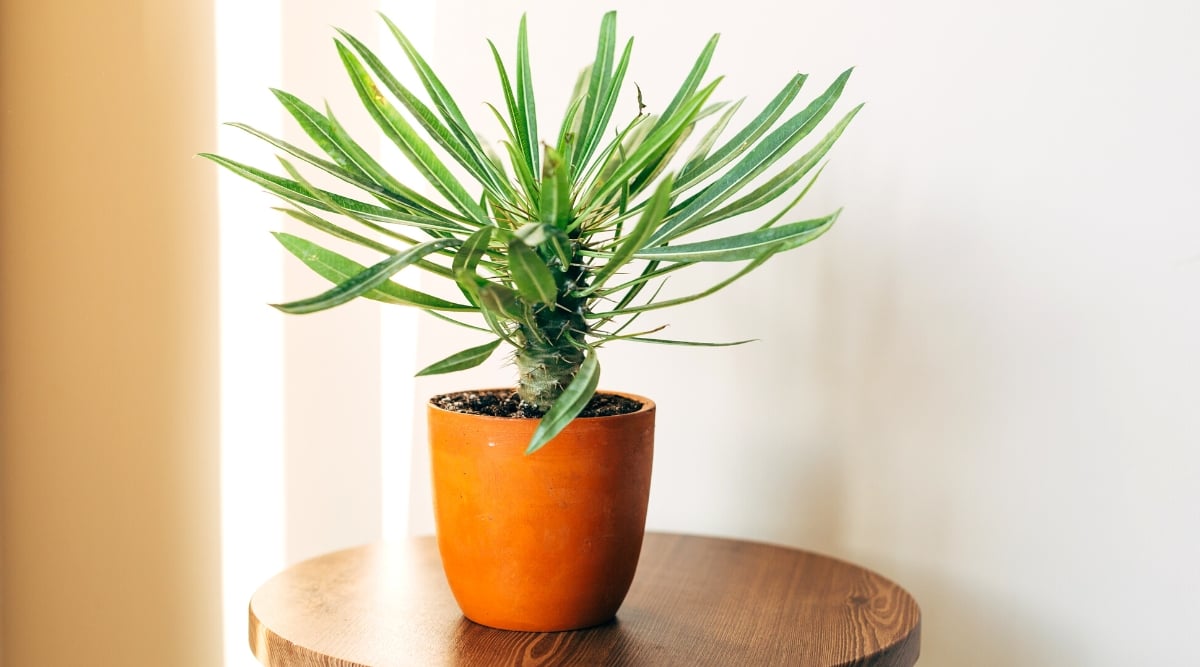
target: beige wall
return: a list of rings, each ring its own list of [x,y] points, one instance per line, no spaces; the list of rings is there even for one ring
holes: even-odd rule
[[[213,145],[211,7],[205,2],[143,2],[134,0],[82,3],[6,0],[0,7],[0,401],[3,621],[0,660],[10,667],[96,665],[215,665],[220,663],[216,321],[214,169],[191,155]]]

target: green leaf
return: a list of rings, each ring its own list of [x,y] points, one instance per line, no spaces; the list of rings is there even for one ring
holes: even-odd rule
[[[488,359],[502,342],[501,338],[488,343],[461,351],[424,368],[416,373],[416,376],[424,376],[454,372],[464,370],[478,366]]]
[[[398,251],[394,248],[325,220],[305,209],[294,204],[290,207],[274,207],[274,209],[329,235],[358,244],[384,254],[389,255],[394,254]],[[413,244],[418,243],[410,238],[405,240]]]
[[[486,214],[404,118],[383,95],[356,55],[340,41],[336,41],[338,52],[361,100],[376,123],[434,188],[463,213],[479,224],[490,224]]]
[[[494,228],[490,227],[482,227],[465,239],[462,245],[455,254],[452,266],[453,272],[458,276],[465,274],[474,275],[478,264],[487,251]]]
[[[436,239],[393,255],[344,281],[333,288],[316,296],[301,300],[282,304],[273,304],[277,309],[290,314],[302,314],[316,312],[340,305],[379,287],[389,280],[391,276],[429,254],[445,248],[461,245],[461,241],[454,239]]]
[[[404,51],[426,90],[441,114],[464,145],[469,145],[476,136],[450,94],[431,68],[411,42],[387,16],[381,15],[392,34]]]
[[[316,273],[326,279],[339,284],[364,271],[366,267],[343,256],[300,237],[281,232],[274,232],[273,236],[279,241],[281,245]],[[477,311],[475,307],[455,303],[414,290],[388,279],[373,289],[363,293],[362,297],[391,304],[411,306],[429,310],[454,311]]]
[[[599,109],[604,103],[609,82],[615,47],[616,11],[609,11],[603,15],[594,59],[590,67],[590,77],[586,93],[582,119],[580,125],[583,132],[590,135],[594,124],[593,120],[598,114]]]
[[[721,134],[727,127],[731,120],[744,102],[743,98],[729,106],[700,140],[684,163],[680,174],[686,174],[697,165],[703,162]]]
[[[605,203],[609,195],[625,185],[636,174],[646,167],[658,155],[676,141],[686,126],[692,122],[721,80],[717,79],[694,95],[671,119],[663,119],[655,125],[646,138],[617,168],[609,179],[598,187],[587,199],[589,206]]]
[[[687,232],[692,222],[709,211],[751,181],[779,159],[807,135],[825,116],[837,101],[852,70],[845,70],[824,93],[814,100],[803,110],[789,119],[759,143],[732,169],[717,179],[658,230],[651,242],[656,244],[676,237]]]
[[[539,145],[535,102],[529,56],[526,17],[522,15],[518,30],[515,85],[516,84],[517,105],[523,110],[523,127],[513,127],[519,134],[524,136],[524,144],[531,173],[540,172],[537,147]]]
[[[724,347],[737,346],[753,342],[757,342],[758,339],[749,339],[727,342],[702,342],[664,339],[660,339],[638,336],[634,336],[623,339],[633,342],[639,342],[655,344],[678,346],[705,347]]]
[[[557,296],[557,287],[553,274],[535,250],[520,240],[514,239],[508,244],[510,272],[520,294],[527,302],[534,303],[553,304]]]
[[[632,198],[637,196],[664,171],[675,155],[689,137],[694,128],[694,123],[690,123],[683,128],[675,141],[654,157],[628,185],[629,193],[628,197]]]
[[[214,154],[202,153],[198,155],[217,163],[244,178],[262,186],[271,192],[293,203],[330,212],[336,212],[311,194],[307,188],[298,183]],[[424,229],[454,232],[461,232],[467,229],[453,221],[406,213],[368,204],[323,190],[321,192],[335,202],[338,206],[370,220],[387,223],[398,223]]]
[[[367,237],[358,234],[326,220],[297,205],[293,204],[291,208],[275,207],[274,209],[282,212],[293,218],[329,235],[364,246],[386,255],[396,254],[396,249]],[[447,267],[427,260],[421,260],[414,265],[438,276],[452,278],[453,274]],[[411,245],[416,245],[418,241],[390,231],[385,228],[373,226],[377,230],[392,238]]]
[[[693,230],[749,212],[775,200],[792,189],[829,151],[851,121],[862,108],[861,103],[843,117],[835,127],[816,145],[799,159],[750,193],[720,209],[704,216],[689,228]]]
[[[714,173],[736,157],[754,146],[758,140],[778,119],[796,97],[802,88],[808,76],[801,74],[796,74],[751,122],[710,156],[696,164],[688,163],[677,177],[677,187],[686,188]]]
[[[624,298],[617,308],[607,312],[587,314],[590,319],[608,320],[617,316],[635,314],[689,303],[711,295],[723,289],[756,269],[773,256],[776,252],[769,250],[754,259],[733,275],[702,291],[687,296],[659,302],[655,302],[653,296],[650,302],[639,306],[627,306],[628,301]],[[635,286],[631,293],[647,283],[642,282]]]
[[[469,223],[470,219],[462,214],[451,211],[398,181],[371,157],[347,132],[327,105],[326,112],[330,128],[344,150],[352,154],[362,167],[370,170],[371,178],[383,183],[385,187],[394,193],[394,197],[398,198],[408,206],[428,215],[451,218]]]
[[[590,286],[578,295],[585,296],[597,290],[613,275],[632,258],[636,252],[642,249],[650,236],[660,223],[669,208],[673,179],[669,174],[660,184],[644,210],[634,230],[622,239],[617,248],[596,274]]]
[[[524,314],[518,297],[518,293],[510,288],[477,277],[478,283],[478,292],[480,305],[497,316],[513,319],[521,319]]]
[[[664,120],[668,119],[689,99],[693,96],[709,66],[719,40],[719,34],[714,34],[710,39],[694,63],[691,70],[666,109],[662,111],[661,116]]]
[[[519,319],[524,315],[517,292],[505,286],[487,280],[476,273],[477,267],[487,252],[494,228],[484,227],[469,236],[455,255],[452,266],[456,281],[462,291],[471,299],[483,308],[483,314],[493,330],[503,337],[503,333],[498,323],[492,321],[497,317]]]
[[[330,210],[355,221],[369,228],[379,230],[379,226],[352,211],[340,206],[329,196],[314,186],[286,159],[278,157],[280,163],[291,177]]]
[[[573,168],[581,172],[609,121],[611,110],[608,106],[609,91],[613,88],[619,86],[619,80],[614,81],[612,69],[616,37],[616,12],[610,11],[603,16],[600,29],[595,56],[592,63],[589,67],[590,73],[586,92],[583,96],[584,106],[578,129],[577,146],[568,154]],[[626,57],[630,47],[626,46]]]
[[[325,116],[296,96],[279,89],[271,88],[270,91],[304,131],[320,149],[326,152],[340,166],[355,173],[366,175],[366,172],[357,165],[353,157],[342,150],[339,144],[330,131],[328,120]]]
[[[636,118],[617,134],[615,138],[598,153],[595,161],[579,181],[584,182],[591,180],[593,190],[610,180],[617,169],[641,144],[656,125],[658,118],[652,115],[643,115]]]
[[[332,175],[341,180],[369,193],[392,208],[408,216],[424,216],[443,217],[449,219],[462,219],[459,215],[447,210],[400,184],[394,183],[394,187],[384,187],[375,182],[371,177],[362,174],[356,170],[346,169],[247,125],[236,123],[229,123],[228,125],[244,131]]]
[[[569,249],[571,245],[570,237],[562,230],[549,224],[527,223],[516,230],[514,238],[519,239],[532,248],[542,248],[544,252],[548,252],[550,256],[558,261],[560,267],[568,267],[571,263],[571,254]]]
[[[502,124],[509,133],[511,138],[515,142],[521,156],[520,160],[513,159],[514,169],[518,163],[524,164],[526,170],[533,174],[532,162],[525,159],[529,150],[525,144],[526,136],[523,130],[525,123],[522,109],[518,104],[508,73],[501,56],[494,43],[488,40],[489,45],[498,74],[507,109],[509,113],[509,122],[505,121],[501,115],[492,107],[493,111]]]
[[[546,145],[543,172],[542,187],[539,203],[541,222],[552,225],[560,229],[565,229],[571,221],[572,211],[570,171],[562,156],[552,148]]]
[[[572,163],[577,169],[581,169],[587,163],[596,147],[600,144],[605,130],[609,125],[631,57],[634,40],[632,38],[627,41],[620,60],[617,65],[615,72],[609,77],[607,87],[608,91],[598,112],[591,120],[591,128],[581,149],[578,153],[572,156]]]
[[[589,64],[582,69],[578,75],[570,98],[570,102],[560,124],[558,137],[555,147],[569,160],[581,141],[582,111],[588,96],[586,88],[594,68],[592,64]]]
[[[562,431],[587,405],[595,393],[599,383],[600,369],[595,351],[591,349],[571,382],[540,421],[526,450],[526,455],[536,452]]]
[[[831,226],[841,211],[828,216],[696,243],[648,248],[634,254],[635,258],[665,261],[696,262],[739,261],[757,258],[765,250],[777,251],[794,248],[817,238]]]
[[[399,100],[431,137],[484,186],[497,196],[512,193],[511,189],[502,174],[488,158],[474,133],[462,116],[449,93],[416,49],[391,20],[384,16],[384,20],[403,49],[448,126],[442,123],[432,111],[393,75],[384,63],[366,45],[349,33],[339,29],[339,33],[350,43],[389,91]]]

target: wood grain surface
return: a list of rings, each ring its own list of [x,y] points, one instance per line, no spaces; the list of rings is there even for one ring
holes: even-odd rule
[[[920,612],[914,599],[894,582],[852,564],[798,550],[728,539],[648,533],[634,584],[615,622],[586,630],[557,633],[505,632],[474,624],[461,615],[444,580],[434,538],[417,538],[405,543],[354,548],[299,563],[268,581],[255,593],[250,606],[250,643],[256,657],[267,666],[375,667],[445,665],[605,665],[688,666],[711,665],[863,666],[908,667],[918,660],[920,637]]]

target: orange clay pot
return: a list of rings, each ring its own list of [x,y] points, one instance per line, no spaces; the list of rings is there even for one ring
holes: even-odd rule
[[[640,396],[622,394],[644,404],[640,410],[624,415],[576,419],[547,445],[530,456],[523,454],[538,421],[464,414],[429,405],[428,415],[438,544],[449,586],[466,618],[493,628],[526,631],[561,631],[597,625],[613,619],[633,580],[643,538],[651,475],[655,405]]]

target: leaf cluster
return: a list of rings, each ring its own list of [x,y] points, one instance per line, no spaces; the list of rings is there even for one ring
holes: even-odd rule
[[[615,12],[602,19],[594,60],[581,72],[567,110],[553,133],[539,130],[525,18],[519,25],[514,67],[488,42],[504,98],[502,108],[488,105],[503,134],[496,148],[481,141],[438,76],[394,22],[383,18],[421,84],[421,95],[405,86],[366,44],[343,30],[334,42],[363,108],[422,178],[423,184],[403,184],[351,137],[326,104],[323,111],[282,90],[272,92],[321,153],[314,153],[242,124],[232,124],[277,148],[282,173],[272,173],[219,155],[204,156],[280,197],[285,213],[315,230],[383,256],[368,267],[300,235],[275,233],[283,247],[334,286],[314,296],[275,306],[285,313],[312,313],[360,298],[413,307],[452,323],[490,333],[491,340],[430,365],[421,374],[454,372],[482,364],[504,342],[534,360],[559,359],[548,387],[533,394],[549,408],[528,451],[540,448],[580,413],[596,390],[600,371],[595,349],[614,339],[663,344],[722,345],[656,338],[656,330],[627,331],[643,313],[695,301],[725,288],[776,255],[819,238],[834,223],[839,213],[793,221],[787,217],[818,177],[825,156],[862,106],[856,106],[837,119],[800,155],[794,150],[831,113],[851,73],[847,70],[803,106],[794,104],[808,77],[798,73],[737,132],[726,132],[743,103],[712,100],[721,79],[707,74],[719,37],[711,37],[665,108],[649,114],[640,106],[634,118],[620,125],[612,120],[631,60],[633,40],[617,43]],[[661,282],[681,269],[711,261],[737,266],[730,275],[698,293],[660,299]],[[445,299],[401,284],[397,274],[409,267],[453,282],[461,299]],[[784,206],[753,229],[720,235],[713,227],[780,200]],[[297,167],[302,163],[345,185],[341,193],[315,186]]]

